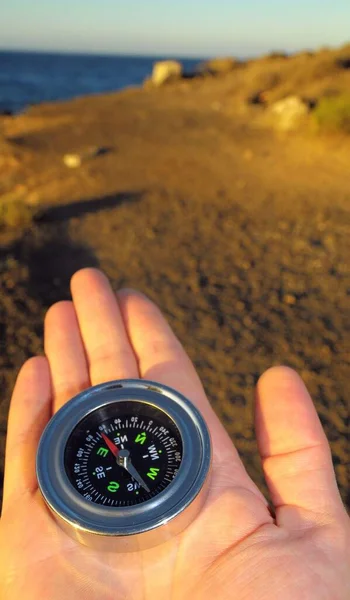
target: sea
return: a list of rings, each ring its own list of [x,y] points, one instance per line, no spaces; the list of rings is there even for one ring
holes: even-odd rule
[[[27,108],[38,103],[65,100],[85,95],[120,90],[130,86],[140,85],[152,72],[153,64],[163,57],[125,56],[119,55],[107,56],[29,52],[0,51],[0,114],[9,113],[16,114],[22,112]],[[186,72],[192,72],[201,59],[187,59],[180,59]]]

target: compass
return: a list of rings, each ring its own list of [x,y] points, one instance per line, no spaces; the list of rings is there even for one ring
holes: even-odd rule
[[[185,529],[195,518],[203,506],[208,486],[211,462],[211,446],[208,428],[198,409],[183,395],[171,388],[152,381],[134,379],[108,382],[87,389],[70,400],[54,415],[43,432],[38,448],[36,465],[39,488],[45,501],[61,528],[82,544],[103,550],[132,551],[151,547],[170,539]]]

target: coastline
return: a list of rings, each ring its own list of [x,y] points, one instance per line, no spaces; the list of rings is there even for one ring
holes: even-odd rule
[[[0,239],[2,258],[0,272],[3,349],[0,359],[0,373],[3,381],[0,415],[2,457],[9,399],[17,370],[26,357],[42,351],[42,320],[50,303],[69,296],[69,276],[81,266],[101,266],[117,288],[127,285],[144,291],[161,306],[199,371],[208,394],[255,480],[264,489],[254,436],[252,419],[254,382],[265,369],[274,364],[288,364],[299,371],[312,394],[331,443],[337,476],[344,500],[348,503],[346,422],[349,416],[347,397],[350,356],[348,351],[350,274],[346,259],[350,254],[350,208],[348,182],[350,148],[348,137],[318,137],[303,129],[292,132],[276,131],[266,119],[268,107],[246,101],[265,77],[293,65],[282,58],[265,58],[250,65],[249,82],[243,69],[220,76],[181,80],[159,88],[134,88],[114,93],[31,107],[24,115],[0,119],[1,143],[1,194],[23,199],[39,209],[34,223],[23,230],[1,230]],[[93,147],[105,147],[109,151],[85,161],[79,168],[71,169],[64,164],[63,155]],[[283,78],[270,89],[271,104],[286,87]],[[316,91],[316,80],[306,79],[299,93]],[[345,85],[349,72],[339,72],[339,86]]]

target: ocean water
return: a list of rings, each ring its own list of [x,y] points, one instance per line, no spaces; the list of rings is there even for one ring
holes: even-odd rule
[[[140,85],[152,71],[153,63],[162,58],[156,57],[114,56],[104,56],[69,54],[53,54],[0,51],[0,112],[9,111],[16,113],[23,111],[28,106],[42,102],[64,100],[83,95],[119,90],[132,85]],[[201,59],[181,59],[186,72],[191,72]]]

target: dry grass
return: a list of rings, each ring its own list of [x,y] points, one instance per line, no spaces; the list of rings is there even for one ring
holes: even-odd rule
[[[314,112],[314,117],[318,131],[333,133],[341,133],[350,134],[350,93],[322,98]]]
[[[0,200],[0,229],[8,228],[25,230],[32,224],[34,216],[37,212],[37,208],[29,205],[20,199],[13,199],[11,200]]]
[[[313,52],[306,51],[287,56],[278,52],[252,60],[247,61],[244,68],[238,69],[226,75],[231,81],[232,88],[243,100],[259,93],[263,93],[268,104],[273,103],[291,95],[295,95],[315,102],[327,95],[350,93],[350,45],[337,49],[323,49]]]

